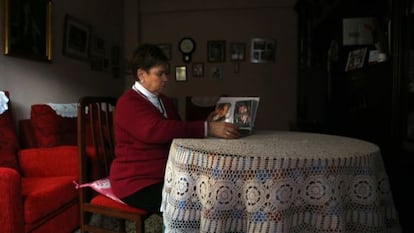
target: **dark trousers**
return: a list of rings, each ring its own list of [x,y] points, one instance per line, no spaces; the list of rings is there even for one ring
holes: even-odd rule
[[[162,195],[163,182],[159,183],[157,183],[144,188],[122,199],[122,201],[131,206],[141,209],[145,210],[152,213],[159,213],[161,205]]]

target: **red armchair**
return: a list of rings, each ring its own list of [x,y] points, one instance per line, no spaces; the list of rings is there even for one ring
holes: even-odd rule
[[[0,115],[0,210],[0,233],[48,233],[52,232],[67,233],[72,232],[79,227],[79,211],[78,192],[74,187],[72,181],[78,179],[78,152],[76,146],[61,146],[46,148],[38,148],[18,150],[18,144],[11,118],[10,104],[8,109]]]

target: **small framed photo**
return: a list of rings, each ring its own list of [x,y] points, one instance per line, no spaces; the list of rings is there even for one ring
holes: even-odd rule
[[[171,51],[171,44],[159,44],[156,46],[160,47],[160,48],[164,53],[168,60],[171,60],[172,56]]]
[[[192,68],[192,76],[195,77],[203,77],[204,75],[204,63],[193,63]]]
[[[94,54],[105,55],[105,40],[102,38],[96,35],[93,35],[91,40],[92,44],[92,51]]]
[[[225,41],[223,40],[217,40],[213,41],[207,41],[207,52],[208,62],[224,62],[225,60]]]
[[[175,78],[177,82],[183,82],[187,81],[187,66],[183,65],[181,66],[176,66],[175,69]]]
[[[170,74],[170,68],[171,70],[170,65],[171,67],[170,63],[166,63],[165,72],[166,74]]]
[[[254,63],[260,63],[275,62],[276,54],[276,41],[272,39],[258,38],[253,38],[251,42],[251,62]]]
[[[233,42],[235,43],[230,43],[230,56],[232,61],[244,61],[245,59],[245,47],[246,49],[245,43]]]
[[[222,80],[223,78],[223,71],[222,67],[211,67],[210,70],[210,79],[217,80]]]
[[[67,56],[83,60],[87,60],[89,51],[91,28],[88,24],[84,23],[77,19],[67,14],[65,18],[64,33],[63,50],[63,54]]]

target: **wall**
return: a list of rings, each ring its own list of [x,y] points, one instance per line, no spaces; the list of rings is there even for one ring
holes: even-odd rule
[[[113,79],[111,74],[91,70],[88,63],[67,57],[62,54],[63,28],[65,14],[67,13],[89,23],[94,31],[111,45],[121,45],[126,51],[124,58],[128,57],[135,46],[140,42],[172,43],[172,60],[170,65],[173,70],[176,65],[183,65],[177,46],[179,40],[185,36],[192,36],[198,45],[193,57],[193,62],[205,62],[205,78],[195,78],[189,76],[186,83],[176,83],[172,74],[166,93],[179,99],[179,109],[182,115],[185,109],[183,98],[187,95],[258,95],[261,99],[257,121],[257,128],[287,129],[296,116],[296,14],[293,8],[295,0],[264,0],[252,1],[242,0],[212,1],[192,0],[177,0],[173,4],[166,0],[153,1],[147,0],[127,0],[119,1],[115,4],[109,0],[61,0],[53,2],[53,60],[51,64],[0,55],[0,89],[10,90],[16,120],[29,117],[31,105],[36,103],[53,102],[76,102],[82,95],[118,95],[131,84],[131,77]],[[251,64],[248,59],[239,63],[240,73],[234,73],[234,62],[230,62],[227,55],[225,63],[206,63],[206,40],[225,40],[229,42],[244,42],[247,46],[247,55],[250,51],[250,39],[257,37],[269,37],[277,40],[277,55],[275,63],[261,64]],[[209,69],[214,66],[223,67],[223,80],[212,80],[207,77]],[[0,0],[0,7],[4,3]]]
[[[122,46],[123,36],[123,1],[116,1],[121,4],[115,4],[110,0],[58,0],[60,1],[53,1],[52,39],[53,37],[53,59],[51,63],[41,62],[8,56],[0,55],[0,90],[5,89],[10,91],[14,114],[16,119],[28,118],[30,115],[30,105],[37,103],[42,103],[53,102],[58,103],[77,102],[80,96],[89,95],[109,95],[118,96],[123,91],[125,82],[123,78],[114,79],[110,73],[93,71],[88,63],[62,55],[63,30],[65,14],[69,14],[92,26],[92,33],[95,33],[105,40],[109,48],[113,45],[117,45]],[[1,21],[3,18],[3,1],[0,0]],[[2,29],[0,35],[4,35]]]
[[[134,1],[136,0],[125,0],[125,7],[132,11],[139,12],[138,17],[125,20],[125,27],[138,32],[126,32],[125,36],[129,38],[125,43],[126,52],[134,47],[131,43],[145,42],[158,43],[168,43],[172,45],[172,53],[170,81],[165,93],[178,98],[180,114],[184,115],[184,98],[189,95],[210,96],[225,94],[233,96],[260,96],[261,100],[256,124],[257,128],[276,129],[289,129],[289,123],[295,121],[296,111],[296,15],[293,6],[295,1],[291,0],[278,1],[216,0],[209,1],[195,0],[176,0],[173,5],[169,0],[152,1],[148,0]],[[274,38],[277,42],[277,54],[275,63],[255,64],[250,63],[250,39],[257,38]],[[191,76],[192,63],[187,64],[182,61],[178,48],[178,43],[182,37],[191,36],[196,42],[196,50],[193,54],[192,62],[204,62],[205,74],[203,78],[195,78]],[[222,63],[208,63],[206,57],[207,50],[206,45],[208,40],[226,40],[226,61]],[[239,73],[234,73],[235,62],[230,61],[228,46],[230,42],[241,42],[246,43],[247,59],[239,63]],[[188,82],[175,82],[174,68],[179,65],[187,65],[188,73]],[[221,67],[223,71],[223,77],[220,81],[209,78],[209,72],[212,67]],[[130,80],[126,85],[130,86]],[[130,39],[135,36],[135,40]]]

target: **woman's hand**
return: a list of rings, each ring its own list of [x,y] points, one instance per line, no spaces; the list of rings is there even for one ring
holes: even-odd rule
[[[213,121],[215,120],[212,120],[216,117],[217,113],[216,111],[213,111],[208,115],[207,120],[208,122]]]
[[[218,137],[222,138],[231,139],[235,139],[240,137],[240,134],[237,127],[234,125],[230,123],[226,122],[208,122],[208,136]]]

